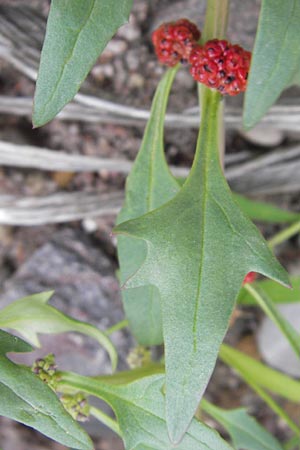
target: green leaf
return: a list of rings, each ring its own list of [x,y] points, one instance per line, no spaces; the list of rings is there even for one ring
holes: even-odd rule
[[[101,331],[92,325],[77,320],[67,316],[55,308],[46,304],[54,292],[50,291],[29,296],[16,301],[12,303],[0,311],[0,327],[13,329],[17,331],[34,346],[40,347],[38,336],[39,333],[55,334],[74,331],[84,334],[95,339],[105,348],[109,355],[112,363],[113,370],[115,370],[117,363],[117,353],[110,339]]]
[[[245,275],[250,271],[256,271],[287,285],[288,279],[287,274],[274,257],[259,232],[249,219],[245,217],[233,200],[219,163],[219,117],[220,94],[203,87],[202,109],[202,120],[195,158],[190,174],[181,190],[170,202],[138,219],[126,222],[116,227],[116,232],[144,239],[148,248],[147,257],[141,268],[127,283],[128,288],[151,284],[157,287],[161,295],[166,362],[166,396],[167,422],[171,440],[175,443],[179,442],[188,427],[213,371],[220,346],[226,332],[235,301]]]
[[[287,289],[271,280],[266,280],[258,281],[254,284],[258,286],[271,298],[273,303],[277,304],[294,303],[300,301],[300,276],[291,276],[290,279],[292,289]],[[243,287],[240,292],[238,298],[238,303],[242,305],[257,305],[251,294]]]
[[[221,360],[232,367],[244,377],[244,375],[253,380],[258,385],[293,402],[300,402],[300,382],[280,372],[265,365],[251,357],[227,345],[223,344],[220,350],[220,356]]]
[[[299,83],[300,75],[300,52],[299,48],[300,34],[300,4],[298,0],[263,0],[261,10],[249,77],[248,85],[245,98],[244,115],[243,119],[245,128],[251,128],[261,119],[268,109],[277,99],[283,90],[290,85],[295,83]]]
[[[167,71],[157,88],[152,106],[151,115],[145,131],[140,150],[126,184],[126,196],[125,203],[117,219],[117,224],[138,217],[162,205],[172,198],[179,191],[179,185],[170,172],[165,159],[163,138],[165,113],[170,90],[178,68]],[[124,307],[131,329],[138,342],[143,345],[157,345],[163,343],[160,299],[159,292],[155,286],[144,286],[134,289],[123,290],[122,295]],[[146,258],[147,250],[145,242],[128,237],[118,236],[118,254],[120,266],[120,277],[122,285],[133,274],[135,273]]]
[[[68,385],[68,380],[72,386],[87,393],[101,398],[110,404],[116,414],[120,428],[125,444],[126,450],[142,449],[157,450],[169,450],[174,449],[174,445],[170,441],[168,435],[165,417],[165,397],[163,393],[165,378],[164,374],[158,374],[138,379],[138,380],[121,385],[121,384],[110,383],[110,377],[95,380],[76,375],[69,378],[65,373],[62,378],[64,384]],[[221,438],[216,431],[212,430],[207,426],[194,418],[189,429],[176,449],[181,450],[232,450],[232,447]]]
[[[21,353],[29,352],[33,350],[32,346],[18,337],[8,333],[2,330],[0,330],[0,355],[4,355],[10,352],[14,352]]]
[[[42,52],[34,102],[33,123],[35,127],[41,126],[50,121],[76,94],[90,69],[109,41],[121,25],[127,23],[133,0],[52,0],[47,26],[47,30]]]
[[[256,201],[234,193],[234,198],[237,203],[242,211],[252,220],[265,222],[278,223],[291,223],[300,220],[300,214],[292,212],[287,211],[283,209],[277,207],[269,203]]]
[[[101,382],[107,383],[111,385],[125,385],[144,377],[148,377],[152,375],[163,374],[165,373],[165,368],[163,364],[157,363],[150,363],[145,366],[126,371],[117,372],[111,375],[102,375],[93,377],[93,380],[97,380]]]
[[[220,423],[230,435],[236,450],[241,450],[245,449],[250,450],[283,450],[283,448],[279,442],[259,424],[254,418],[249,415],[245,409],[224,410],[204,400],[201,403],[202,409]]]
[[[266,390],[269,390],[293,401],[297,401],[297,397],[299,396],[299,389],[300,383],[287,376],[267,367],[250,357],[228,346],[223,344],[220,351],[220,357],[224,363],[235,369],[244,380],[268,405],[290,428],[295,433],[300,437],[300,428],[289,416],[283,408],[274,400],[272,396],[268,394]],[[293,388],[296,392],[291,396]]]
[[[86,433],[72,418],[66,411],[53,391],[27,368],[13,363],[4,355],[8,352],[26,352],[32,350],[31,346],[18,338],[0,330],[0,414],[34,428],[47,436],[64,445],[78,449],[87,450],[93,449],[93,445],[90,439]]]

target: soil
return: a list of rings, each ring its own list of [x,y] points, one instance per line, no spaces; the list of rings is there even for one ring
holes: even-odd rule
[[[0,226],[0,304],[26,294],[36,292],[37,286],[44,288],[57,288],[56,304],[75,317],[94,317],[95,302],[100,294],[94,285],[95,291],[90,290],[88,302],[77,287],[74,278],[68,281],[70,289],[61,287],[66,285],[59,268],[50,268],[60,258],[61,265],[72,263],[78,270],[97,281],[103,299],[103,310],[108,317],[111,312],[113,322],[121,319],[123,315],[115,274],[117,266],[115,245],[111,238],[111,234],[114,218],[92,219],[92,224],[86,221],[78,221],[64,224],[29,227]],[[129,25],[122,27],[97,61],[81,91],[125,104],[149,109],[155,87],[164,70],[157,62],[150,41],[151,32],[158,23],[180,17],[182,9],[186,17],[203,20],[202,10],[197,8],[198,1],[141,0],[135,2]],[[33,130],[29,119],[2,114],[0,118],[0,139],[9,142],[42,146],[58,151],[62,149],[70,153],[133,160],[138,151],[142,137],[142,130],[138,128],[78,122],[71,123],[55,120],[41,129]],[[0,193],[5,195],[38,196],[59,192],[87,191],[96,189],[100,192],[110,192],[124,187],[124,176],[105,172],[93,173],[58,173],[2,167],[0,171]],[[232,370],[219,362],[207,391],[207,398],[225,408],[244,406],[271,432],[281,440],[286,439],[289,435],[287,428],[237,376]],[[64,447],[45,438],[38,433],[6,418],[0,418],[0,447],[4,450],[64,450]],[[260,359],[254,338],[262,316],[255,308],[243,308],[228,333],[227,341],[254,357]],[[253,41],[260,2],[251,0],[241,2],[233,1],[230,32],[235,42],[239,36],[243,45],[250,49]],[[192,160],[197,134],[194,130],[177,131],[168,129],[166,133],[166,151],[169,162],[175,165],[189,166]],[[34,84],[4,60],[0,60],[0,95],[33,96]],[[187,71],[181,71],[176,80],[170,102],[172,111],[183,110],[182,106],[191,107],[196,105],[196,89]],[[102,427],[100,431],[92,426],[96,450],[118,450],[123,448],[121,441]],[[226,144],[229,152],[236,152],[243,148],[254,152],[262,149],[239,132],[228,133]],[[288,265],[297,261],[299,254],[299,242],[294,239],[281,248],[280,258]],[[118,342],[122,348],[122,368],[126,367],[126,355],[134,343],[128,335],[120,335]],[[278,202],[295,210],[299,207],[298,196],[279,197]],[[32,0],[32,6],[47,11],[50,2]],[[287,404],[290,414],[298,422],[299,408]],[[274,226],[261,228],[268,235],[275,230]],[[115,305],[114,312],[106,310],[108,300]],[[83,353],[95,351],[88,345],[83,348]],[[43,258],[49,262],[43,269],[39,258]],[[22,7],[23,1],[14,0],[15,7]],[[0,0],[0,4],[12,4],[12,0]],[[72,241],[66,252],[63,242]],[[287,133],[282,139],[290,139]],[[113,293],[111,299],[108,287]],[[99,326],[103,324],[98,316]],[[176,91],[185,94],[175,95]],[[95,250],[94,256],[88,257]],[[74,300],[81,296],[81,301]]]

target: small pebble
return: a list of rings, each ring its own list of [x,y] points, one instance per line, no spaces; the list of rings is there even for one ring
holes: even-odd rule
[[[92,76],[98,81],[102,81],[105,79],[110,79],[113,77],[114,73],[114,69],[112,65],[108,64],[99,64],[94,67],[91,72]]]
[[[246,132],[242,131],[240,132],[244,139],[253,144],[259,145],[265,147],[275,147],[281,144],[285,137],[284,133],[280,130],[275,128],[261,125],[258,125]]]
[[[128,46],[126,42],[124,40],[118,39],[112,39],[107,45],[102,55],[102,58],[111,59],[116,56],[120,55],[126,51]]]
[[[134,88],[138,89],[143,87],[145,83],[145,80],[143,76],[137,73],[133,73],[135,74],[130,75],[128,84],[129,86],[129,88]]]
[[[85,231],[90,234],[95,232],[98,228],[97,222],[93,219],[91,218],[87,218],[82,221],[82,226],[84,230]]]
[[[129,23],[128,23],[124,25],[118,30],[117,37],[122,38],[129,42],[133,42],[139,39],[141,35],[140,29],[138,25],[137,27],[136,20],[132,14],[130,17]]]

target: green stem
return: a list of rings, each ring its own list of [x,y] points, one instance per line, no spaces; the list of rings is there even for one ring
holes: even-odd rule
[[[265,313],[274,323],[286,338],[297,356],[298,358],[300,355],[300,335],[286,319],[282,315],[274,303],[264,291],[260,287],[255,288],[252,284],[246,283],[244,287],[262,309]]]
[[[219,39],[223,39],[226,37],[226,33],[228,20],[229,4],[229,0],[208,0],[207,2],[206,17],[205,24],[202,36],[202,42],[216,38]]]
[[[257,303],[269,318],[281,329],[280,323],[278,321],[277,315],[277,311],[274,305],[267,297],[264,293],[258,291],[252,284],[248,283],[247,282],[244,286],[244,287]]]
[[[199,94],[199,101],[201,108],[201,122],[199,139],[202,135],[206,140],[205,133],[202,133],[202,128],[209,122],[209,123],[211,130],[213,126],[216,139],[216,145],[218,152],[220,162],[222,169],[224,164],[225,144],[225,135],[223,115],[223,105],[222,96],[214,90],[205,88],[204,86],[199,84],[198,86]],[[229,0],[208,0],[207,5],[205,23],[201,41],[203,43],[214,38],[221,39],[225,38],[227,29],[229,6]],[[208,101],[208,91],[212,97],[214,93],[218,104],[217,113],[217,120],[213,121],[208,121],[212,118],[208,117],[212,111],[211,107],[209,113],[207,107],[210,103]],[[198,141],[198,148],[200,145],[200,138]]]
[[[300,232],[300,221],[293,224],[287,228],[281,231],[272,237],[268,242],[269,246],[272,248],[282,243],[290,238]]]
[[[226,364],[235,369],[239,374],[245,381],[268,405],[275,413],[279,415],[298,436],[300,436],[300,430],[296,424],[278,404],[274,400],[263,388],[254,381],[255,374],[250,374],[245,370],[242,367],[239,363],[239,361],[235,358],[234,354],[238,352],[230,350],[232,349],[228,346],[223,344],[221,347],[219,355],[220,359]]]
[[[200,405],[202,410],[212,417],[216,419],[217,421],[218,413],[223,411],[218,407],[207,401],[206,399],[202,398]]]
[[[128,320],[126,319],[123,320],[117,323],[111,327],[106,330],[105,333],[108,336],[114,333],[115,332],[125,328],[128,327]]]
[[[122,437],[121,432],[119,426],[117,422],[102,411],[99,409],[92,406],[90,408],[90,415],[91,415],[101,422],[113,431],[120,437]]]
[[[213,171],[215,168],[215,160],[220,158],[220,151],[222,147],[222,143],[219,135],[220,129],[223,119],[223,110],[221,106],[221,94],[218,92],[201,85],[200,89],[201,121],[194,160],[188,179],[192,182],[198,183],[203,174],[207,174],[211,166]],[[210,146],[206,144],[210,142]]]
[[[263,388],[292,402],[300,402],[300,383],[287,375],[280,372],[265,365],[259,361],[225,344],[222,344],[219,355],[222,360],[232,367],[239,373],[245,373]]]
[[[296,424],[281,407],[275,401],[272,397],[268,394],[259,386],[255,383],[248,377],[244,374],[242,376],[246,382],[265,402],[278,416],[282,418],[294,433],[298,436],[300,436],[300,430]]]
[[[295,449],[299,450],[299,436],[293,436],[291,439],[284,444],[284,450],[295,450]]]

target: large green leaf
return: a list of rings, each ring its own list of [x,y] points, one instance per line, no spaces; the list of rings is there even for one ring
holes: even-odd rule
[[[256,284],[271,298],[272,302],[278,304],[293,303],[300,302],[300,276],[291,276],[290,278],[292,289],[287,289],[279,285],[271,280],[267,280],[257,281]],[[238,298],[238,303],[242,305],[257,305],[252,295],[244,288],[240,292]]]
[[[276,100],[284,89],[288,86],[295,83],[299,83],[300,79],[300,50],[299,46],[300,36],[300,4],[299,0],[263,0],[261,10],[249,77],[248,85],[246,93],[244,111],[244,124],[246,128],[250,128],[256,124]]]
[[[105,333],[101,331],[92,325],[77,320],[67,316],[55,308],[46,304],[54,292],[50,291],[29,296],[16,301],[1,310],[0,311],[0,327],[13,329],[17,331],[34,346],[39,347],[40,345],[38,337],[39,333],[55,334],[74,331],[84,334],[97,340],[107,351],[111,359],[113,370],[115,370],[117,363],[117,353],[112,343]]]
[[[148,248],[147,257],[140,269],[127,283],[128,288],[152,284],[158,288],[161,294],[166,364],[166,417],[171,440],[178,443],[188,427],[214,368],[220,345],[226,332],[235,301],[245,275],[250,271],[256,271],[287,285],[288,281],[287,274],[271,253],[266,243],[254,225],[243,214],[233,200],[219,163],[219,122],[220,94],[203,87],[202,106],[202,120],[195,159],[189,176],[179,193],[168,203],[138,219],[126,222],[116,227],[116,232],[134,236],[145,240]]]
[[[110,384],[110,377],[91,379],[84,377],[71,375],[71,385],[84,392],[101,398],[110,404],[116,415],[125,444],[126,450],[173,450],[174,446],[170,441],[168,435],[165,416],[165,397],[163,392],[165,378],[164,374],[148,376],[129,383],[125,381],[127,377],[123,375],[120,383],[116,384],[116,376],[114,382]],[[181,450],[233,450],[216,432],[194,418],[189,429],[176,449]],[[63,375],[62,382],[68,384],[68,375]]]
[[[87,75],[89,70],[114,34],[121,25],[127,23],[133,0],[52,0],[47,26],[47,30],[42,53],[34,102],[33,123],[35,127],[43,125],[52,119],[74,96]]]
[[[245,409],[225,410],[215,406],[204,400],[201,403],[202,409],[222,425],[230,435],[236,450],[283,450],[283,448],[279,442],[259,424],[254,418],[249,415]]]
[[[271,204],[264,202],[256,201],[240,195],[235,193],[233,194],[234,198],[243,212],[252,220],[265,222],[278,223],[290,223],[298,221],[300,218],[300,214],[288,211],[277,207]]]
[[[145,131],[141,147],[132,170],[126,182],[126,196],[125,203],[117,219],[117,223],[138,217],[160,206],[173,198],[179,189],[179,185],[170,172],[165,159],[163,138],[164,126],[164,118],[170,90],[177,68],[168,70],[159,84],[152,105],[151,115]],[[123,290],[122,295],[125,311],[132,331],[139,343],[143,345],[156,345],[163,342],[160,300],[159,293],[156,287],[148,285],[134,289]],[[120,277],[122,285],[132,274],[134,274],[146,258],[147,250],[145,242],[125,236],[118,236],[118,254],[120,266]]]
[[[0,330],[0,414],[32,427],[49,437],[67,446],[82,450],[89,450],[93,448],[93,444],[88,436],[66,411],[53,391],[26,367],[15,364],[4,355],[8,352],[27,352],[32,350],[31,346],[18,338]]]

